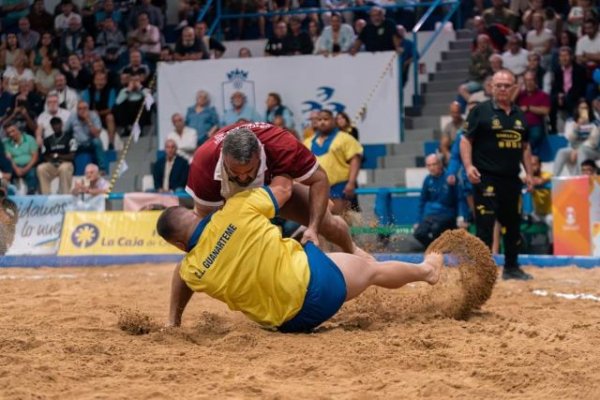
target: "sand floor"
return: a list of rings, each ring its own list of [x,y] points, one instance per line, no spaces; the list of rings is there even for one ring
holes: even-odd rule
[[[416,284],[394,291],[374,288],[346,307],[314,334],[285,335],[264,330],[205,295],[195,295],[185,313],[182,328],[166,332],[154,329],[147,335],[132,336],[118,328],[119,315],[132,316],[136,310],[158,323],[165,321],[172,265],[140,265],[97,268],[0,269],[0,399],[149,399],[190,398],[323,399],[407,399],[418,398],[445,399],[600,399],[600,302],[593,300],[568,300],[551,293],[587,293],[600,297],[600,268],[589,270],[574,268],[526,268],[536,279],[529,282],[498,281],[490,301],[465,321],[443,317],[426,302],[427,285]],[[547,296],[535,295],[533,290],[546,290]]]

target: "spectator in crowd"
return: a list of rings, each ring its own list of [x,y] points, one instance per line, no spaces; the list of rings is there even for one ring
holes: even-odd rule
[[[469,80],[465,83],[459,86],[458,90],[460,95],[458,99],[463,109],[472,94],[482,89],[483,82],[492,72],[490,63],[493,52],[488,35],[481,34],[477,38],[477,47],[474,53],[472,54],[469,69]]]
[[[533,52],[528,55],[528,64],[526,72],[532,72],[535,77],[537,87],[548,95],[551,91],[552,79],[552,74],[546,71],[546,69],[541,66],[541,56],[534,52]]]
[[[81,60],[83,67],[87,70],[91,70],[94,62],[102,60],[101,55],[101,50],[98,48],[96,46],[95,40],[93,36],[89,34],[84,36],[82,44],[81,49],[76,52],[79,56]]]
[[[252,58],[252,54],[250,50],[248,48],[244,47],[242,47],[241,49],[240,47],[238,54],[238,58]]]
[[[77,54],[70,54],[68,57],[68,63],[63,66],[63,73],[67,80],[67,85],[80,92],[88,88],[92,82],[92,78],[90,72],[82,66],[80,58]]]
[[[32,5],[31,10],[28,16],[28,21],[29,19],[31,29],[39,33],[46,32],[52,32],[54,29],[54,20],[51,14],[46,11],[44,5],[44,0],[35,0]]]
[[[267,41],[265,48],[265,56],[275,56],[288,55],[292,53],[292,49],[291,38],[288,34],[287,24],[283,21],[278,21],[274,28],[273,36]]]
[[[18,23],[19,27],[19,31],[17,35],[19,46],[23,51],[27,53],[36,48],[40,39],[40,35],[38,32],[31,30],[31,26],[28,17],[22,17]]]
[[[147,18],[149,24],[155,27],[160,31],[162,31],[164,27],[164,18],[163,14],[159,8],[151,4],[151,0],[140,0],[140,2],[131,10],[128,23],[130,30],[136,29],[136,22],[138,30],[140,27],[139,22],[140,24],[139,16],[145,14]]]
[[[584,66],[589,70],[592,71],[597,67],[600,62],[600,35],[598,35],[598,20],[594,17],[590,17],[585,20],[583,27],[584,35],[578,39],[576,47],[576,59],[578,63]]]
[[[560,67],[554,70],[554,79],[551,92],[552,103],[550,117],[550,122],[553,132],[558,132],[557,116],[558,112],[564,112],[568,116],[572,115],[578,101],[584,96],[586,88],[586,72],[584,68],[574,62],[572,50],[568,47],[561,47],[559,54],[559,61]]]
[[[102,126],[100,118],[95,111],[90,111],[89,106],[85,101],[80,100],[77,105],[77,112],[71,115],[65,127],[66,132],[71,134],[76,141],[77,145],[77,153],[88,153],[92,155],[103,173],[108,173],[108,166],[106,162],[106,158],[100,137]]]
[[[192,27],[186,27],[182,29],[181,37],[176,44],[175,49],[175,55],[174,57],[176,61],[209,59],[209,53],[202,40],[196,38],[194,30]]]
[[[3,1],[0,7],[0,13],[2,16],[2,25],[3,30],[8,31],[12,31],[17,25],[20,18],[28,16],[29,10],[29,2],[25,0],[14,0],[12,1]]]
[[[38,147],[33,137],[27,134],[22,133],[15,124],[11,122],[6,122],[3,127],[7,137],[4,141],[4,146],[7,157],[11,160],[12,178],[14,182],[21,177],[27,185],[27,195],[35,194],[37,189],[38,184],[34,167],[38,160]]]
[[[72,190],[70,194],[83,196],[87,195],[94,196],[108,193],[110,186],[109,182],[101,176],[99,167],[94,164],[88,164],[85,168],[85,174],[84,178],[76,181]]]
[[[312,20],[311,19],[308,23],[307,33],[311,39],[312,44],[313,42],[313,47],[316,46],[317,41],[321,34],[321,29],[318,21]]]
[[[351,26],[345,23],[342,23],[342,16],[338,13],[333,13],[331,16],[331,21],[330,25],[324,28],[315,46],[315,53],[327,56],[331,54],[348,53],[351,47],[354,42],[355,36],[354,32]]]
[[[518,78],[520,78],[527,68],[529,52],[522,48],[522,38],[520,34],[516,33],[508,36],[507,49],[502,55],[503,67],[511,71]]]
[[[550,96],[537,87],[535,72],[527,71],[524,76],[524,83],[525,89],[520,92],[516,98],[516,103],[521,109],[525,116],[529,129],[529,139],[531,150],[534,155],[538,155],[542,144],[546,135],[545,119],[550,114],[551,101]]]
[[[266,109],[265,122],[273,123],[274,119],[278,116],[282,117],[285,128],[292,131],[294,130],[294,124],[293,115],[289,108],[283,105],[282,104],[281,96],[278,93],[272,92],[268,94],[266,102]]]
[[[414,43],[410,40],[406,38],[407,34],[406,29],[401,25],[397,25],[397,33],[399,40],[398,51],[402,58],[402,79],[403,87],[405,87],[409,77],[408,73],[414,57],[416,53],[416,49]]]
[[[102,59],[98,59],[93,62],[91,66],[91,70],[92,76],[94,76],[99,73],[106,74],[107,81],[107,85],[115,90],[119,87],[120,83],[120,79],[118,74],[108,69],[105,63]]]
[[[595,160],[588,159],[581,162],[580,167],[581,173],[582,175],[595,176],[598,174],[598,168],[596,163]]]
[[[315,133],[318,129],[319,113],[319,111],[315,110],[310,112],[309,119],[309,123],[305,128],[303,132],[303,136],[302,138],[303,140],[312,138],[315,134]]]
[[[588,104],[585,100],[581,100],[578,105],[576,110],[573,115],[573,119],[569,119],[565,125],[565,135],[569,142],[569,147],[563,148],[558,151],[555,157],[554,164],[554,176],[560,176],[565,165],[571,175],[577,175],[581,172],[579,168],[581,161],[589,159],[596,160],[600,158],[600,153],[598,148],[600,137],[600,131],[597,125],[591,120],[590,116],[592,115]]]
[[[35,133],[36,141],[39,147],[42,147],[45,139],[51,136],[55,131],[50,123],[53,118],[59,118],[62,122],[61,129],[66,125],[71,113],[67,110],[59,106],[59,100],[58,96],[55,92],[51,92],[46,98],[46,105],[45,109],[37,118],[37,127]]]
[[[442,157],[443,164],[446,165],[450,162],[450,150],[457,136],[457,132],[464,126],[464,119],[461,111],[461,107],[459,103],[455,101],[450,104],[449,111],[451,119],[443,128],[442,130],[439,149]]]
[[[103,127],[106,129],[108,136],[109,148],[114,147],[116,131],[116,124],[112,109],[116,103],[116,90],[108,85],[108,76],[106,72],[96,72],[93,79],[93,84],[87,89],[82,92],[81,99],[89,105],[89,109],[96,112],[101,119]]]
[[[65,132],[63,128],[63,120],[58,117],[52,117],[49,122],[52,130],[52,134],[44,139],[43,152],[43,162],[37,166],[37,176],[39,180],[41,194],[46,195],[51,194],[51,183],[54,178],[59,178],[58,194],[69,194],[72,186],[72,180],[74,168],[73,162],[77,148],[77,143],[70,133]]]
[[[425,179],[422,188],[419,203],[419,211],[416,223],[414,227],[414,236],[425,248],[444,232],[457,226],[457,217],[461,216],[463,221],[468,215],[468,209],[466,205],[463,201],[457,186],[448,184],[448,175],[444,170],[442,163],[437,154],[431,154],[426,157],[425,163],[429,173]]]
[[[43,57],[47,56],[51,58],[52,60],[56,60],[58,56],[58,51],[55,46],[54,42],[54,38],[51,32],[43,32],[40,40],[37,47],[33,50],[32,50],[29,58],[30,64],[33,68],[37,68],[41,66]]]
[[[336,125],[338,129],[351,135],[355,139],[359,142],[359,132],[357,128],[353,125],[351,119],[347,113],[342,111],[338,113],[335,117]],[[318,119],[318,112],[317,114],[317,121]]]
[[[71,0],[62,0],[60,4],[61,13],[57,15],[54,20],[54,29],[56,34],[60,35],[69,28],[69,24],[70,20],[75,19],[79,21],[79,24],[81,24],[81,16],[74,12],[74,8],[73,4]]]
[[[0,68],[4,67],[5,68],[11,67],[14,65],[15,61],[19,55],[23,55],[26,53],[19,47],[17,35],[9,31],[6,35],[5,42],[4,46],[0,47],[1,50],[0,55]]]
[[[160,30],[156,25],[150,24],[148,14],[143,12],[138,15],[137,20],[138,21],[137,28],[129,33],[128,38],[129,44],[140,51],[148,61],[157,61],[159,57],[161,48],[160,35]],[[149,0],[142,0],[145,2],[149,2]]]
[[[233,124],[241,120],[250,121],[261,121],[261,118],[256,111],[253,106],[247,103],[247,99],[245,94],[239,91],[237,91],[231,94],[231,108],[225,111],[223,117],[222,126]]]
[[[174,51],[171,47],[167,46],[161,48],[161,51],[159,61],[164,62],[171,63],[175,61],[175,55]]]
[[[126,87],[123,87],[118,94],[113,111],[114,118],[117,126],[129,131],[135,122],[136,117],[145,100],[148,91],[144,87],[142,83],[142,75],[134,71],[130,76]],[[140,127],[149,125],[149,113],[144,106],[139,122]]]
[[[157,192],[171,192],[180,191],[185,189],[189,171],[189,162],[178,154],[177,144],[174,140],[167,138],[164,145],[165,155],[159,158],[153,166],[152,171],[154,182],[154,187]]]
[[[540,55],[542,60],[542,65],[545,69],[550,65],[551,53],[554,37],[553,33],[548,29],[544,27],[545,18],[543,13],[540,12],[533,14],[532,19],[533,29],[527,33],[526,38],[527,50],[530,52],[534,52]]]
[[[219,41],[214,38],[208,34],[208,27],[206,22],[200,21],[194,25],[195,34],[196,38],[200,40],[204,45],[206,49],[210,52],[210,58],[217,59],[222,57],[226,50],[226,47]]]
[[[487,26],[495,24],[500,24],[505,26],[512,30],[513,32],[517,32],[519,25],[519,20],[518,16],[505,6],[505,0],[492,0],[492,7],[485,10],[482,15],[484,21]]]
[[[288,35],[289,39],[288,43],[289,45],[289,55],[312,54],[314,49],[314,45],[308,33],[302,29],[301,20],[298,16],[291,17],[289,22],[290,30]]]
[[[489,38],[491,46],[495,52],[503,52],[507,41],[506,37],[511,33],[509,28],[503,25],[495,23],[487,27],[485,22],[481,16],[475,16],[473,19],[473,30],[474,34],[473,43],[473,49],[477,49],[477,42],[480,35],[484,35]]]
[[[101,29],[96,38],[96,44],[98,49],[107,65],[111,67],[117,67],[121,55],[125,50],[125,38],[122,32],[118,28],[115,21],[109,18],[103,21],[101,25]]]
[[[13,66],[7,68],[3,75],[3,83],[8,91],[14,94],[18,93],[20,84],[24,82],[28,84],[33,84],[34,80],[34,76],[32,70],[28,66],[28,59],[24,53],[19,53],[15,59]]]
[[[356,181],[360,168],[363,152],[363,148],[358,141],[348,134],[339,130],[336,126],[332,111],[322,109],[319,113],[318,130],[312,138],[307,139],[303,142],[313,153],[327,174],[330,185],[330,198],[333,202],[332,213],[336,215],[343,215],[350,207],[352,198],[356,196],[355,191],[357,185]]]
[[[552,60],[549,69],[550,72],[560,67],[559,58],[560,48],[565,47],[570,48],[574,52],[576,46],[577,40],[577,36],[565,30],[560,33],[557,37],[556,44],[552,51]]]
[[[522,15],[521,22],[520,31],[524,34],[531,30],[535,29],[534,24],[534,18],[536,14],[541,14],[544,16],[545,12],[544,5],[544,0],[529,0],[525,2],[526,9],[521,13],[516,12],[514,13],[518,15]],[[513,12],[515,11],[510,8]]]
[[[60,37],[60,41],[59,52],[60,56],[64,58],[82,49],[84,36],[87,34],[82,26],[81,19],[72,15],[68,20],[68,29],[63,31]]]
[[[150,74],[150,70],[148,66],[142,63],[142,53],[138,50],[132,48],[129,52],[129,57],[130,63],[122,69],[121,74],[127,75],[128,77],[135,74],[139,75],[142,83],[145,83],[148,79]]]
[[[35,88],[40,95],[45,96],[52,90],[55,88],[55,84],[56,76],[60,73],[58,69],[54,67],[53,59],[47,55],[42,57],[42,62],[41,67],[37,69],[34,80],[35,84]]]
[[[18,130],[24,133],[27,133],[33,136],[35,132],[36,126],[35,120],[43,108],[43,102],[40,96],[30,90],[31,85],[27,82],[21,82],[19,86],[19,91],[15,97],[13,108],[8,110],[2,121],[4,122],[10,122],[17,126]]]
[[[211,105],[209,93],[203,90],[199,90],[196,95],[196,103],[188,108],[185,117],[185,125],[190,127],[196,130],[198,137],[198,147],[202,144],[218,130],[219,122],[218,116],[215,108]]]
[[[104,0],[101,7],[95,14],[95,19],[96,25],[100,28],[103,26],[106,20],[112,20],[116,26],[123,26],[123,15],[121,11],[115,8],[114,0]]]
[[[2,125],[2,122],[7,114],[8,111],[12,109],[12,108],[15,103],[15,95],[5,90],[4,85],[0,84],[0,125]]]
[[[172,122],[175,129],[167,134],[167,138],[175,142],[177,149],[177,154],[185,159],[186,161],[191,162],[198,143],[198,134],[196,130],[185,125],[184,119],[182,115],[178,113],[172,114]]]
[[[548,186],[552,178],[552,174],[542,170],[542,166],[538,156],[532,155],[531,160],[533,189],[531,192],[532,207],[527,216],[532,222],[539,223],[545,223],[548,228],[548,237],[549,243],[553,243],[552,227],[553,223],[552,212],[552,206],[551,191]],[[525,201],[523,201],[524,205],[523,209],[525,210]]]
[[[359,34],[350,50],[350,54],[356,54],[363,44],[365,47],[365,51],[371,52],[384,51],[391,51],[398,50],[400,44],[400,40],[398,36],[396,26],[394,22],[385,18],[385,9],[374,5],[369,12],[370,18],[369,22]]]
[[[67,85],[67,80],[65,76],[61,73],[56,75],[55,80],[55,91],[59,99],[59,106],[66,109],[72,113],[76,112],[77,108],[77,104],[79,97],[76,91],[72,88]]]

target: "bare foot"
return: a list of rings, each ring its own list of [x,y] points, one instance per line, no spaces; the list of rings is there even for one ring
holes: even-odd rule
[[[369,261],[376,261],[376,259],[371,255],[359,247],[355,245],[353,254],[362,258]]]
[[[433,252],[426,255],[424,260],[422,264],[425,267],[430,269],[430,271],[425,279],[430,285],[435,285],[439,281],[441,274],[444,259],[442,254]]]

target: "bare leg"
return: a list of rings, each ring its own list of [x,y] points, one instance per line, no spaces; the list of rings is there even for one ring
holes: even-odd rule
[[[500,224],[497,220],[494,225],[493,237],[492,248],[492,254],[499,254],[500,247],[501,231],[501,226]]]
[[[419,264],[396,261],[376,262],[378,261],[369,261],[355,255],[343,253],[329,253],[328,257],[332,259],[343,274],[347,288],[347,292],[346,301],[350,300],[361,294],[365,290],[371,285],[392,289],[400,288],[408,283],[422,281],[427,282],[432,285],[438,282],[443,264],[443,255],[436,253],[432,253],[425,256],[425,260]]]

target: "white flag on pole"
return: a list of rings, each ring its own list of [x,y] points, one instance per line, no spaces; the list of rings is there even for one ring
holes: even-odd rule
[[[136,122],[133,126],[131,132],[131,134],[133,137],[134,142],[137,142],[139,139],[141,133],[141,129],[139,125],[140,124]]]

